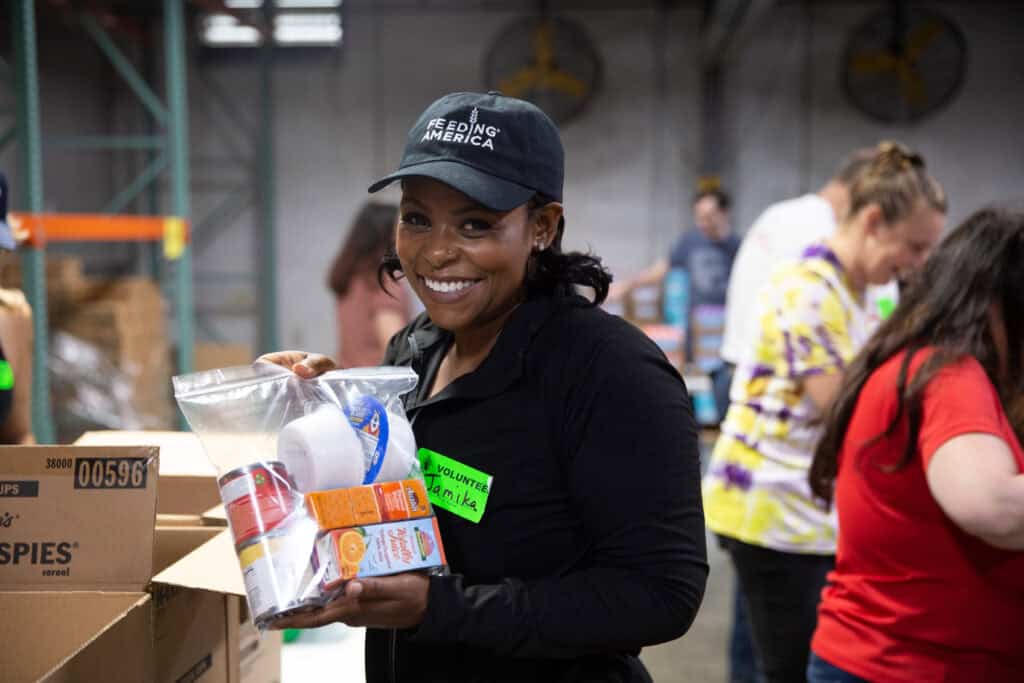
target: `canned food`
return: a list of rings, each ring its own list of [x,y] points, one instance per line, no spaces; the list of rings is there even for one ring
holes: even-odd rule
[[[295,522],[287,524],[271,533],[255,537],[238,551],[239,561],[254,623],[259,627],[286,615],[312,610],[320,605],[321,596],[311,563],[311,555],[317,531],[316,523],[307,518],[301,518]]]
[[[282,463],[275,461],[248,465],[233,470],[219,479],[221,498],[225,505],[226,512],[237,548],[257,536],[265,534],[277,528],[298,506],[301,498],[295,491],[289,473]]]

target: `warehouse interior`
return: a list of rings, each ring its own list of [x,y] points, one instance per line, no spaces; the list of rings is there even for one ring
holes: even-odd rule
[[[406,132],[423,108],[445,92],[498,90],[536,102],[558,125],[565,149],[565,247],[597,254],[617,280],[627,280],[666,254],[681,232],[692,228],[691,203],[700,188],[725,188],[732,198],[728,222],[739,239],[768,204],[822,188],[847,152],[893,138],[921,152],[949,199],[947,230],[984,205],[1021,203],[1024,171],[1023,4],[996,0],[559,0],[9,0],[0,5],[0,170],[9,180],[8,218],[20,241],[16,252],[0,254],[0,287],[22,290],[32,310],[32,432],[38,445],[72,444],[87,432],[188,430],[173,397],[172,376],[247,364],[263,353],[295,348],[333,355],[340,342],[328,272],[372,181],[395,169],[406,143]],[[363,629],[334,624],[318,630],[267,634],[252,642],[264,659],[229,658],[224,679],[156,671],[157,680],[238,681],[364,680]],[[727,681],[733,568],[709,532],[710,579],[696,622],[682,639],[644,649],[641,658],[655,681]],[[711,418],[699,432],[705,463],[717,435]],[[708,379],[683,373],[694,396]],[[899,39],[903,56],[877,59]],[[377,198],[397,202],[400,192],[394,185]],[[195,546],[211,535],[198,531]]]

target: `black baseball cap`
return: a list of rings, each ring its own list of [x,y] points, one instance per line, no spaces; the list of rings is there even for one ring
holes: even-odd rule
[[[7,220],[7,210],[9,193],[7,180],[4,174],[0,171],[0,249],[13,250],[16,248],[16,241],[14,237],[12,229]]]
[[[431,104],[420,116],[411,129],[398,170],[373,183],[368,189],[371,194],[402,178],[422,175],[443,182],[489,208],[498,211],[510,210],[525,203],[537,193],[561,202],[564,171],[564,152],[557,127],[547,115],[531,103],[492,91],[487,93],[462,92],[445,95]]]

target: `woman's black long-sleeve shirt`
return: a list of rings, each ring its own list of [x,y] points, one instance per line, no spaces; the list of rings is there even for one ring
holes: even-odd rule
[[[689,628],[700,605],[708,573],[696,427],[685,385],[657,347],[632,325],[587,304],[581,297],[540,296],[521,304],[512,314],[482,365],[428,400],[429,390],[453,338],[423,315],[391,340],[384,364],[413,366],[422,382],[405,400],[418,445],[493,476],[482,517],[478,524],[435,506],[452,575],[431,577],[425,620],[415,629],[367,631],[367,678],[370,683],[420,681],[649,681],[637,655],[641,647],[677,638]]]

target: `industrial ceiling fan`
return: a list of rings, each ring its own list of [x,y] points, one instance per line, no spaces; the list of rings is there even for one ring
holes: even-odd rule
[[[931,9],[909,7],[903,2],[895,0],[890,8],[872,14],[852,32],[847,42],[842,61],[842,86],[848,98],[855,107],[874,119],[888,123],[908,123],[918,121],[939,110],[953,99],[961,87],[966,73],[967,55],[966,39],[958,26],[945,16]]]
[[[484,79],[487,88],[498,90],[507,95],[531,101],[542,109],[557,123],[563,124],[581,114],[599,87],[602,69],[600,57],[594,44],[580,25],[566,18],[550,16],[543,3],[538,15],[514,21],[505,27],[494,40],[486,54]]]

